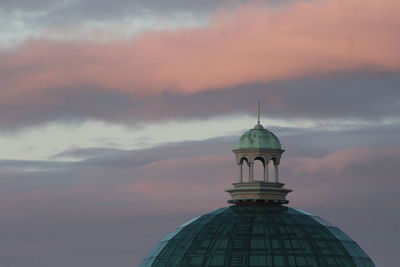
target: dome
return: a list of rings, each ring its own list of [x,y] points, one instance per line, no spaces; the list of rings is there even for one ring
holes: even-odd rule
[[[279,180],[279,165],[283,151],[277,137],[260,124],[260,107],[257,126],[243,134],[233,150],[238,168],[238,181],[233,183],[233,188],[224,190],[230,194],[231,199],[227,201],[233,205],[216,210],[196,218],[182,225],[162,240],[148,256],[142,262],[141,267],[275,267],[376,267],[368,255],[349,237],[339,229],[321,218],[294,208],[282,206],[289,203],[285,196],[293,190],[286,188]],[[254,161],[261,161],[263,170],[262,177],[255,177],[254,172]],[[248,168],[248,175],[244,175],[243,168],[246,164]],[[272,178],[269,174],[271,167],[274,174]]]
[[[361,248],[349,237],[336,227],[320,218],[296,209],[277,205],[253,204],[251,205],[235,205],[219,209],[194,219],[181,226],[161,241],[149,255],[142,261],[141,267],[178,267],[197,266],[232,267],[236,266],[249,267],[293,267],[297,266],[308,267],[375,267],[373,263]]]
[[[271,132],[264,128],[261,124],[257,124],[254,128],[249,130],[242,135],[236,145],[234,150],[245,149],[272,149],[281,150],[281,145],[279,139]]]

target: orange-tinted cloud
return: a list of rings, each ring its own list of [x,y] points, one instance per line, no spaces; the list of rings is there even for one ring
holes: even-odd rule
[[[367,161],[372,161],[376,160],[377,166],[381,158],[390,157],[400,157],[400,150],[396,148],[390,149],[353,148],[346,148],[348,149],[339,150],[331,153],[321,158],[306,158],[294,159],[293,162],[295,166],[293,171],[296,173],[315,173],[324,172],[328,171],[334,173],[341,173],[347,168],[363,164]]]
[[[224,155],[206,155],[181,158],[170,158],[152,162],[141,167],[136,170],[134,177],[129,183],[122,184],[115,186],[112,192],[116,196],[134,196],[145,199],[152,199],[155,203],[167,201],[174,203],[173,207],[182,210],[189,210],[198,205],[200,199],[211,201],[215,201],[216,196],[228,197],[228,194],[222,192],[220,188],[227,188],[235,178],[233,168],[236,167],[231,155],[222,154]],[[159,209],[158,205],[154,206],[147,206],[146,209]],[[183,204],[182,200],[183,198],[188,199]],[[165,206],[160,212],[165,209]]]
[[[382,1],[372,0],[342,0],[320,1],[299,2],[277,9],[273,9],[260,5],[243,5],[232,11],[223,10],[218,12],[213,16],[209,25],[202,28],[185,28],[174,31],[147,32],[130,41],[111,41],[104,43],[94,43],[71,41],[31,40],[12,51],[2,51],[0,58],[0,75],[2,79],[3,100],[6,92],[10,95],[31,91],[64,87],[79,88],[89,85],[114,90],[127,92],[137,95],[160,93],[169,89],[180,93],[191,93],[214,88],[222,88],[250,82],[259,82],[280,79],[287,79],[310,74],[332,72],[371,66],[388,70],[400,70],[400,36],[398,32],[400,25],[400,2],[393,0]]]

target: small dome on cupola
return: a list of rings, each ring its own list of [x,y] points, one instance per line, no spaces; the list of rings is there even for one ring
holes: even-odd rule
[[[281,144],[278,138],[271,132],[266,129],[259,123],[253,128],[247,131],[241,136],[239,140],[235,146],[235,150],[238,149],[281,149]]]

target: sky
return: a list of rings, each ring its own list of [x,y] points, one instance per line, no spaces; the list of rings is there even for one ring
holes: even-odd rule
[[[261,123],[278,136],[285,150],[280,165],[281,181],[294,191],[288,195],[289,205],[320,216],[336,225],[351,236],[367,253],[377,266],[397,267],[400,215],[400,88],[400,16],[400,2],[396,0],[217,0],[113,0],[0,0],[0,213],[0,257],[4,266],[23,267],[120,267],[137,266],[155,244],[176,227],[192,218],[227,205],[229,195],[225,192],[239,177],[232,150],[240,135],[257,123],[257,101],[261,101]]]

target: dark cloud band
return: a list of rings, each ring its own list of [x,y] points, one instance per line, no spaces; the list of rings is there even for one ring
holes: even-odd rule
[[[259,99],[262,103],[263,117],[287,120],[305,119],[314,120],[348,120],[379,121],[390,118],[394,119],[400,117],[400,92],[397,85],[400,84],[400,75],[396,72],[357,71],[357,72],[318,77],[313,77],[285,82],[274,82],[262,84],[247,84],[223,90],[209,91],[184,95],[165,93],[161,95],[141,98],[137,98],[122,92],[113,92],[96,88],[87,87],[79,90],[71,88],[65,88],[55,89],[40,93],[21,95],[12,102],[3,101],[0,106],[0,130],[6,131],[30,127],[51,122],[80,122],[93,119],[116,123],[127,124],[149,122],[158,122],[172,120],[189,120],[195,118],[203,119],[221,115],[238,114],[254,114],[254,105]]]

